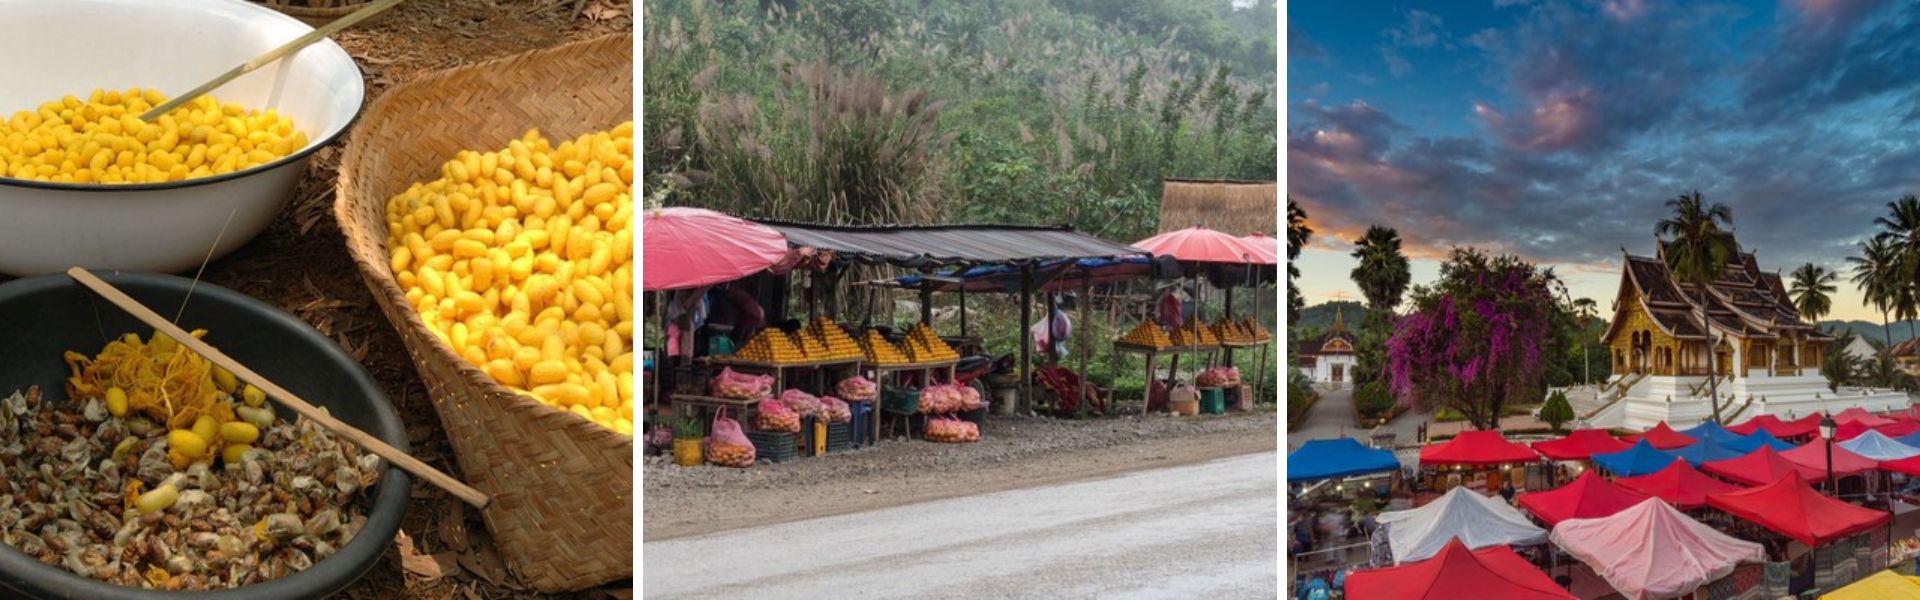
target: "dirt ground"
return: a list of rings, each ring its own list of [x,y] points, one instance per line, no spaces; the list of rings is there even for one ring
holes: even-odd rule
[[[1200,462],[1233,455],[1277,449],[1277,417],[1269,406],[1266,410],[1209,417],[1132,416],[1102,419],[1062,420],[1032,417],[990,417],[980,443],[942,444],[911,440],[884,440],[876,447],[776,464],[759,464],[747,469],[674,466],[668,457],[648,457],[643,472],[644,509],[643,538],[648,542],[746,527],[802,520],[953,497],[1108,476],[1131,471]]]
[[[318,152],[292,203],[268,230],[239,251],[207,266],[204,280],[237,290],[289,311],[335,339],[380,382],[405,421],[416,457],[459,478],[460,471],[446,437],[398,335],[385,319],[351,263],[331,210],[336,169],[345,138]],[[633,29],[632,2],[611,0],[534,0],[528,1],[446,0],[406,3],[334,37],[357,61],[366,78],[369,104],[385,90],[428,72]],[[344,597],[352,598],[499,598],[532,596],[504,568],[479,517],[449,495],[416,479],[401,531],[420,555],[438,555],[442,576],[432,579],[405,571],[394,546]],[[629,581],[575,596],[583,597],[631,597]]]

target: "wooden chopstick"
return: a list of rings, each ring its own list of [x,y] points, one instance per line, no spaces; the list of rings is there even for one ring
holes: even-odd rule
[[[403,470],[421,478],[477,508],[485,508],[491,500],[487,495],[364,432],[329,415],[303,399],[272,382],[172,323],[115,287],[82,268],[75,267],[66,271],[73,279],[143,322],[232,373],[239,379],[260,387],[271,399],[316,422],[360,447],[389,461]]]
[[[192,100],[212,91],[230,81],[275,61],[396,5],[402,0],[378,0],[237,66],[207,82],[140,115],[140,121],[153,121]]]

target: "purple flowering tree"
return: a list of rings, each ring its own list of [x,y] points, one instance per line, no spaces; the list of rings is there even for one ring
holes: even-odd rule
[[[1441,279],[1433,285],[1415,287],[1409,313],[1397,320],[1386,348],[1389,389],[1400,402],[1427,412],[1444,407],[1459,411],[1476,429],[1495,429],[1506,405],[1541,398],[1546,390],[1544,358],[1553,342],[1555,276],[1513,256],[1491,257],[1477,250],[1456,248],[1441,269]]]

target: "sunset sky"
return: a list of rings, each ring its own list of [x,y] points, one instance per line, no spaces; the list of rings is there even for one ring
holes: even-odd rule
[[[1594,297],[1606,311],[1618,282],[1621,250],[1651,256],[1654,223],[1668,212],[1663,203],[1690,189],[1731,208],[1740,243],[1757,253],[1762,269],[1789,272],[1805,261],[1839,270],[1889,201],[1920,191],[1920,2],[1819,0],[1719,3],[1712,2],[1471,0],[1458,2],[1294,2],[1289,8],[1287,193],[1307,210],[1316,235],[1299,262],[1307,304],[1361,297],[1350,279],[1352,240],[1371,223],[1397,228],[1413,261],[1414,284],[1431,282],[1449,246],[1478,246],[1557,267],[1576,297]],[[1832,318],[1880,320],[1843,276]]]

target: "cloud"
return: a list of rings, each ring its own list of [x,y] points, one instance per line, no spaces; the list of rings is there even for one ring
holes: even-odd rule
[[[1288,54],[1289,60],[1296,59],[1311,61],[1324,61],[1327,57],[1325,50],[1302,31],[1290,24],[1288,28]]]
[[[1920,98],[1920,81],[1915,76],[1915,65],[1920,63],[1920,5],[1911,2],[1825,1],[1803,0],[1791,4],[1779,17],[1778,27],[1763,34],[1760,42],[1768,49],[1744,64],[1742,89],[1745,101],[1769,118],[1787,118],[1884,95],[1894,96],[1909,107],[1906,118],[1912,120]]]
[[[1389,72],[1397,78],[1411,72],[1411,65],[1401,51],[1406,49],[1420,50],[1438,47],[1452,48],[1452,44],[1447,39],[1442,18],[1435,14],[1419,10],[1408,10],[1402,23],[1382,31],[1380,35],[1386,42],[1377,48]]]

